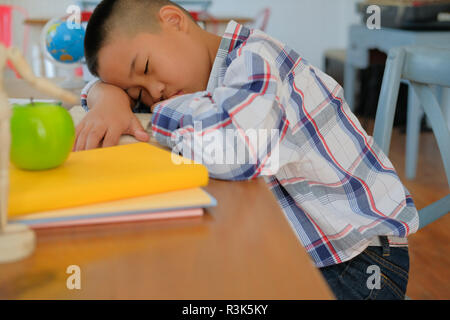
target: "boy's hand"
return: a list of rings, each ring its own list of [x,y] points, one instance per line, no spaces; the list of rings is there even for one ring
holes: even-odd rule
[[[121,135],[126,134],[132,135],[139,141],[146,142],[149,140],[149,136],[142,126],[140,122],[131,110],[130,105],[131,100],[125,92],[119,88],[104,84],[100,84],[91,89],[95,88],[96,92],[93,93],[93,101],[89,101],[88,95],[88,104],[91,108],[90,110],[76,128],[76,139],[74,144],[73,151],[87,150],[99,147],[107,147],[117,145]]]

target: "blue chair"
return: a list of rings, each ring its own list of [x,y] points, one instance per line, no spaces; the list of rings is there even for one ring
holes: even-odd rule
[[[373,136],[375,141],[387,156],[388,155],[399,88],[401,80],[409,81],[425,113],[429,120],[441,154],[448,182],[450,188],[450,134],[448,126],[443,116],[441,107],[434,93],[433,86],[450,87],[450,49],[440,49],[425,47],[398,47],[390,50],[386,64],[376,116]],[[419,211],[419,229],[438,219],[450,211],[450,194],[449,194]]]

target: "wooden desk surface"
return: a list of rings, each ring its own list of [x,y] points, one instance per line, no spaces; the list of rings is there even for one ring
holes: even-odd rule
[[[37,248],[32,256],[19,262],[0,265],[0,299],[333,299],[332,295],[326,283],[297,239],[274,197],[262,179],[238,182],[212,180],[205,189],[217,199],[218,206],[207,210],[203,217],[197,218],[64,228],[37,231]],[[65,272],[70,265],[78,265],[81,270],[81,290],[68,290],[65,283],[70,275]]]
[[[0,299],[328,299],[332,297],[326,284],[297,240],[272,195],[262,180],[246,182],[229,182],[212,180],[206,189],[218,200],[219,206],[208,210],[204,217],[191,219],[55,229],[37,232],[37,248],[32,256],[20,262],[0,265]],[[78,265],[81,270],[81,290],[67,290],[66,285],[68,265]]]

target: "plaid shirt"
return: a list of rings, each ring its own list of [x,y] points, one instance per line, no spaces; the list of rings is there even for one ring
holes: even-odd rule
[[[410,195],[399,179],[390,161],[363,129],[343,98],[343,89],[330,77],[311,65],[295,51],[260,31],[249,29],[231,20],[227,27],[214,63],[206,91],[183,95],[162,102],[155,107],[152,122],[153,134],[159,142],[188,158],[203,161],[205,154],[205,141],[214,141],[214,148],[225,154],[245,149],[255,161],[236,161],[216,163],[204,161],[212,178],[231,180],[246,180],[262,176],[277,199],[290,224],[318,268],[347,261],[360,253],[379,235],[398,237],[401,243],[406,243],[406,237],[418,229],[418,214]],[[245,133],[250,129],[276,132],[255,140]],[[237,138],[225,140],[227,130],[235,132]]]

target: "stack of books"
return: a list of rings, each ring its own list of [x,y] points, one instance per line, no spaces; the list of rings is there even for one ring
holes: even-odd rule
[[[10,173],[9,222],[26,224],[35,229],[124,222],[201,216],[206,208],[217,205],[216,200],[201,188],[208,184],[208,171],[203,165],[194,163],[170,152],[146,143],[135,143],[124,145],[76,152],[72,152],[64,164],[54,169],[39,171],[29,171],[18,169],[12,163]]]

